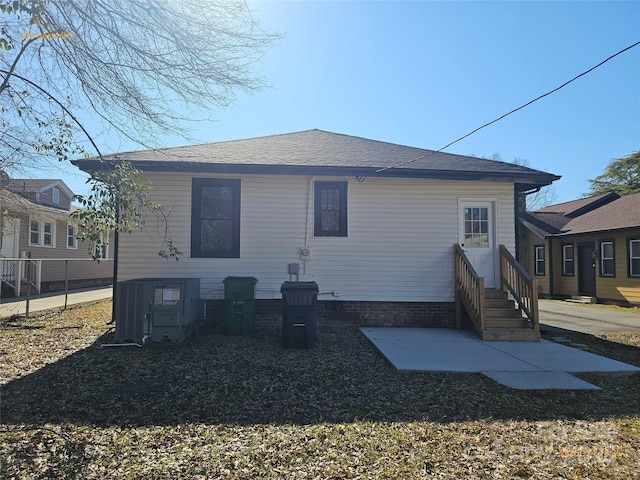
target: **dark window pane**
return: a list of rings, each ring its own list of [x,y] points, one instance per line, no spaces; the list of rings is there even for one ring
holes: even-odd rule
[[[602,264],[602,275],[610,276],[614,275],[614,261],[611,259],[603,259]]]
[[[202,187],[202,197],[201,201],[202,207],[201,216],[204,218],[220,218],[225,219],[232,218],[233,214],[233,200],[232,189],[229,187]]]
[[[636,259],[631,260],[631,275],[636,276],[640,276],[640,258]]]
[[[240,181],[235,179],[200,179],[193,179],[192,186],[192,224],[191,257],[218,258],[238,258],[240,254]]]
[[[316,236],[347,236],[347,182],[315,182],[315,200],[314,227]]]
[[[203,219],[201,226],[201,250],[204,252],[231,252],[233,247],[232,237],[233,233],[233,220],[211,220]]]
[[[321,226],[322,230],[330,230],[334,231],[338,230],[340,225],[339,216],[339,211],[324,211],[320,214],[322,215],[321,222]]]

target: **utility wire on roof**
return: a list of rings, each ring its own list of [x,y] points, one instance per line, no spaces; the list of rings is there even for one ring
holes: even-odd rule
[[[416,158],[391,166],[378,169],[374,173],[378,173],[395,168],[398,168],[422,159],[440,152],[460,141],[472,135],[480,130],[493,124],[541,99],[554,93],[581,77],[589,73],[619,55],[630,49],[640,45],[639,41],[617,52],[596,65],[567,81],[561,85],[508,112],[493,120],[475,129],[461,137],[451,142],[437,150],[424,154]],[[360,176],[356,178],[362,182],[368,177],[366,176]]]

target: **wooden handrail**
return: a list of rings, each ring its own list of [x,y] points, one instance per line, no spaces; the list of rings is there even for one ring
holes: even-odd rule
[[[520,308],[528,318],[534,331],[539,331],[538,295],[537,288],[537,281],[521,266],[504,245],[500,245],[500,269],[502,289],[511,293]]]
[[[454,245],[456,288],[456,326],[461,329],[461,303],[464,305],[477,331],[481,336],[484,329],[485,317],[485,297],[484,278],[479,276],[473,267],[459,244]]]

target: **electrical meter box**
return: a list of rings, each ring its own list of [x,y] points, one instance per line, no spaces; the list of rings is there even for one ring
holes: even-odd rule
[[[197,332],[198,327],[203,324],[202,303],[200,296],[200,279],[188,278],[161,279],[151,278],[144,278],[118,282],[116,290],[116,329],[115,336],[117,342],[143,344],[150,340],[155,343],[172,343],[181,342]]]

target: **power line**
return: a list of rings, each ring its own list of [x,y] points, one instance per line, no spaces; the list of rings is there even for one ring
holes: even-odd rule
[[[480,130],[493,124],[541,99],[554,93],[578,79],[596,69],[612,59],[630,49],[640,45],[640,41],[625,48],[610,56],[596,65],[583,72],[555,88],[512,110],[489,122],[479,127],[451,142],[437,150],[424,154],[416,158],[389,167],[385,167],[377,170],[373,173],[380,173],[387,170],[401,167],[435,154],[472,135]],[[365,175],[357,178],[362,182],[366,177]]]

